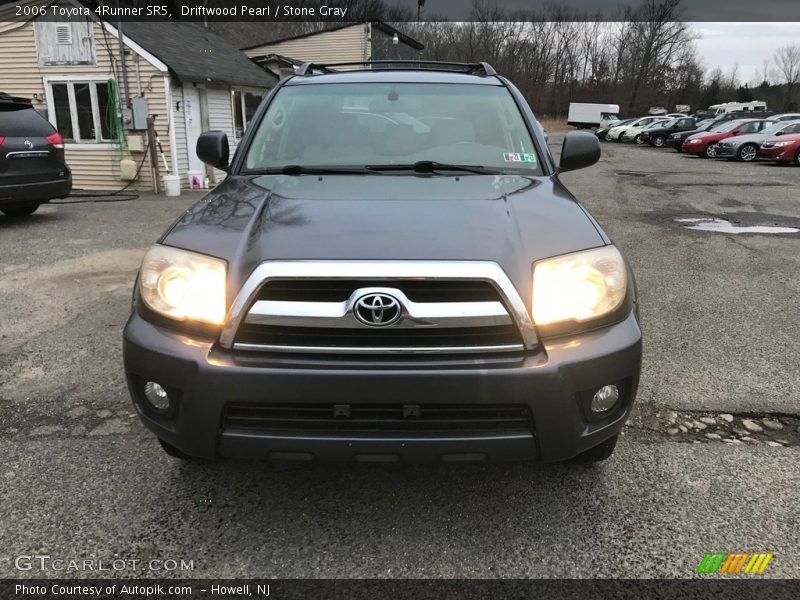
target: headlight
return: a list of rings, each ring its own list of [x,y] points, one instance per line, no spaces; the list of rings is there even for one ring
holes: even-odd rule
[[[140,295],[147,306],[152,310],[166,317],[180,321],[193,320],[218,325],[224,323],[225,313],[226,265],[225,261],[197,253],[161,245],[154,245],[146,254],[142,264],[139,281]]]
[[[787,141],[779,141],[773,143],[773,147],[782,147],[790,145],[793,142]]]
[[[534,265],[532,315],[535,325],[545,325],[558,322],[571,321],[583,322],[593,320],[608,314],[619,308],[626,295],[627,283],[627,273],[624,261],[619,251],[613,245],[579,252],[539,261]]]

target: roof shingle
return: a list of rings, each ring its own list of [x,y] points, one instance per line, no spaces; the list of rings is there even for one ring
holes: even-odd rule
[[[123,26],[123,33],[129,37],[167,65],[171,72],[180,80],[186,82],[221,82],[235,85],[259,87],[272,87],[279,81],[274,75],[258,67],[242,52],[220,36],[197,24],[166,21],[164,22],[126,22]]]

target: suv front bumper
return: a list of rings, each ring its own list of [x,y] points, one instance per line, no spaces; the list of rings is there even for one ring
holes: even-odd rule
[[[607,440],[622,431],[635,397],[641,364],[641,331],[634,311],[623,321],[597,331],[549,342],[535,351],[504,359],[463,359],[452,363],[431,355],[424,360],[380,359],[369,361],[248,355],[224,350],[210,340],[202,340],[151,324],[134,312],[125,328],[123,349],[126,375],[135,406],[144,424],[160,438],[189,455],[207,458],[223,457],[377,461],[456,460],[567,460]],[[354,405],[359,403],[404,405],[481,404],[525,404],[532,417],[530,431],[475,434],[436,433],[404,434],[361,433],[321,434],[311,431],[274,431],[225,427],[225,405],[316,403]],[[587,405],[597,388],[620,381],[624,392],[616,407],[604,419],[593,419]],[[143,396],[144,382],[153,380],[167,389],[173,402],[168,415],[156,412]]]

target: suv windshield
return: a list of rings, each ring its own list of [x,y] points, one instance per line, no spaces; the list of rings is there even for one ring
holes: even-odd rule
[[[498,171],[538,175],[542,173],[539,158],[519,109],[506,87],[492,85],[392,83],[375,82],[289,85],[278,91],[259,125],[245,158],[244,172],[279,170],[287,166],[308,167],[376,167],[396,165],[412,165],[421,161],[430,161],[447,165],[478,166]]]

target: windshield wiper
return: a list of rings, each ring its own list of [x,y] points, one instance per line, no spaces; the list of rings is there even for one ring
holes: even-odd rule
[[[287,165],[280,167],[262,169],[249,173],[252,174],[276,174],[295,175],[318,174],[369,174],[370,172],[367,168],[363,167],[333,166],[313,166],[291,165]]]
[[[434,161],[418,161],[414,163],[404,164],[374,165],[369,165],[365,168],[371,171],[394,171],[409,170],[418,173],[433,173],[439,171],[455,171],[468,172],[478,174],[500,174],[499,171],[480,166],[472,165],[446,164]]]

